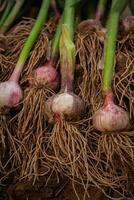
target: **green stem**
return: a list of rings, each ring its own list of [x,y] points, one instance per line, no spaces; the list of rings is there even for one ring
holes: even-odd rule
[[[127,3],[127,0],[113,0],[113,1],[109,17],[107,27],[107,36],[105,44],[104,57],[104,66],[103,83],[103,91],[106,92],[110,90],[111,90],[112,79],[113,75],[113,69],[115,53],[116,46],[116,42],[118,30],[118,26],[120,14],[123,10],[125,7]]]
[[[62,27],[62,31],[60,39],[60,55],[61,73],[61,86],[62,90],[71,91],[73,90],[74,68],[75,70],[75,46],[73,42],[74,28],[74,6],[72,6],[72,0],[66,0],[65,2],[64,15]]]
[[[15,19],[23,4],[25,0],[17,0],[16,4],[15,5],[12,9],[8,16],[7,17],[0,31],[1,33],[5,33],[9,28]]]
[[[99,2],[97,8],[99,10],[100,10],[105,7],[105,6],[107,2],[107,0],[99,0]]]
[[[16,65],[15,70],[15,71],[19,71],[18,72],[19,75],[17,75],[18,77],[19,76],[22,70],[26,60],[27,60],[28,57],[31,49],[33,46],[40,32],[42,27],[46,20],[48,11],[50,5],[50,1],[52,0],[43,0],[42,3],[40,10],[35,23],[33,28],[26,42],[25,43],[23,48],[19,56],[19,58]],[[14,73],[13,75],[13,80],[14,78]],[[15,76],[16,76],[16,72],[15,74]]]
[[[14,4],[14,0],[8,0],[8,2],[3,14],[0,20],[0,26],[1,28],[3,24],[6,19]]]
[[[67,0],[65,1],[64,16],[64,24],[67,24],[69,31],[70,36],[73,40],[74,28],[74,11],[73,0]]]
[[[112,9],[111,7],[112,12],[117,12],[121,14],[122,12],[125,8],[129,1],[130,0],[113,0],[112,3]]]
[[[57,57],[57,53],[59,45],[60,36],[61,34],[61,30],[63,19],[63,14],[59,21],[58,25],[56,29],[56,34],[55,32],[54,38],[52,42],[52,60],[53,60]]]
[[[104,57],[104,69],[103,86],[103,90],[105,91],[110,89],[111,87],[112,78],[113,72],[114,59],[115,53],[116,43],[116,39],[118,30],[119,14],[117,13],[112,13],[111,15],[108,24],[109,22],[107,29],[108,27],[108,34],[106,39],[106,43]]]
[[[20,64],[24,64],[26,60],[29,55],[29,53],[35,42],[39,34],[42,27],[46,20],[47,15],[50,4],[50,1],[52,0],[43,0],[40,11],[39,12],[39,13],[33,28],[21,52],[18,60],[17,65]]]

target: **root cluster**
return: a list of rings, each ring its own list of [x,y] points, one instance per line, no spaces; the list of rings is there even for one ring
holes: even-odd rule
[[[113,89],[116,103],[128,111],[132,122],[131,130],[129,132],[111,133],[100,133],[94,130],[92,126],[92,115],[102,104],[101,100],[102,98],[101,92],[103,64],[103,57],[104,39],[105,35],[104,30],[100,25],[87,29],[88,22],[83,23],[81,28],[77,30],[75,38],[75,43],[77,51],[77,63],[76,74],[78,75],[75,84],[75,91],[87,105],[87,113],[83,121],[74,123],[65,121],[51,125],[47,121],[45,110],[45,102],[54,92],[47,88],[31,87],[27,88],[27,77],[32,70],[45,63],[47,59],[49,46],[49,39],[51,39],[55,29],[54,22],[51,21],[43,27],[37,42],[32,50],[29,58],[24,68],[21,79],[21,84],[24,88],[24,98],[20,105],[17,105],[9,118],[9,111],[8,116],[0,113],[0,170],[3,174],[9,163],[12,169],[18,168],[18,173],[21,178],[34,178],[34,182],[39,176],[43,176],[52,169],[61,172],[74,181],[81,183],[84,187],[86,192],[90,184],[94,185],[103,190],[104,187],[109,187],[122,193],[127,191],[124,185],[128,178],[129,171],[134,171],[134,134],[133,130],[134,110],[134,53],[134,37],[132,32],[125,35],[119,35],[117,45],[113,83]],[[16,64],[19,53],[31,30],[34,23],[34,19],[24,19],[9,32],[7,39],[9,46],[6,54],[0,54],[1,63],[0,66],[0,81],[7,80],[11,74]],[[9,151],[7,160],[3,162],[3,157],[7,151]],[[9,149],[5,149],[7,145]]]

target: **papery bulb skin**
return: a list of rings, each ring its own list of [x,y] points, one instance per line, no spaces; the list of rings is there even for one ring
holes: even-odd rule
[[[130,125],[128,113],[125,110],[118,106],[114,104],[113,100],[107,96],[104,100],[104,104],[93,116],[93,127],[97,130],[101,132],[109,132],[122,131],[128,129]]]
[[[13,81],[8,81],[0,83],[0,108],[4,107],[5,106],[9,107],[13,107],[20,102],[20,101],[23,97],[23,93],[22,90],[18,84],[19,83],[17,83]]]
[[[80,118],[84,112],[85,111],[85,107],[82,100],[76,95],[74,93],[68,92],[65,92],[54,95],[47,100],[46,105],[46,113],[48,117],[50,123],[51,122],[59,122],[63,119],[68,120],[66,121],[76,120],[80,119]]]
[[[54,90],[58,87],[59,83],[59,75],[55,68],[48,64],[49,65],[47,65],[40,67],[39,67],[32,72],[29,78],[29,82],[31,86],[32,85],[39,87],[46,86]]]

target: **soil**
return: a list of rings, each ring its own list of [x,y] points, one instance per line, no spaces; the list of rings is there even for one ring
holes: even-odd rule
[[[2,197],[1,195],[0,200],[51,200],[49,199],[54,200],[77,200],[77,197],[74,191],[71,183],[68,183],[64,189],[62,191],[57,191],[57,193],[55,193],[55,188],[48,186],[50,187],[42,187],[40,188],[32,186],[26,185],[28,184],[23,185],[23,186],[18,184],[17,188],[13,188],[15,187],[14,185],[10,185],[7,190],[8,191],[3,192]],[[91,195],[84,200],[108,200],[102,193],[102,192],[95,188],[91,188],[89,192],[89,195]],[[82,200],[83,198],[84,192],[82,188],[78,186],[77,188],[78,192],[79,200]],[[60,188],[58,189],[60,190]]]
[[[25,180],[20,182],[18,181],[15,182],[12,177],[11,180],[6,180],[6,182],[1,185],[0,186],[0,200],[110,200],[110,198],[106,197],[102,192],[102,191],[95,187],[91,186],[89,186],[88,191],[88,195],[86,195],[85,199],[84,197],[85,191],[81,184],[75,183],[75,184],[66,177],[60,176],[62,175],[57,175],[53,173],[51,177],[47,176],[41,177],[39,179],[34,185],[32,181]],[[119,198],[119,196],[108,188],[104,188],[104,191],[111,197],[117,199]],[[121,198],[121,200],[133,200],[133,198],[128,198],[124,197],[126,198]]]
[[[79,184],[72,184],[72,182],[65,177],[61,177],[57,180],[55,175],[52,175],[48,182],[46,178],[45,177],[41,177],[39,182],[38,180],[34,186],[32,182],[28,181],[13,183],[12,179],[11,181],[8,180],[6,184],[1,186],[0,187],[0,200],[78,200],[83,200],[84,197],[84,191],[83,187]],[[94,187],[90,187],[88,191],[88,195],[84,200],[108,200],[100,190]]]

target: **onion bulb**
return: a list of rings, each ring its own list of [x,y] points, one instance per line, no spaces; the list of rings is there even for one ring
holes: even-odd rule
[[[52,89],[56,89],[59,83],[59,77],[58,73],[55,68],[48,64],[49,65],[47,65],[40,67],[39,67],[32,72],[29,78],[29,81],[30,85],[34,85],[38,87],[46,86]]]
[[[82,115],[85,109],[85,107],[81,99],[76,95],[72,92],[65,92],[65,91],[62,93],[60,93],[56,95],[54,95],[47,100],[46,105],[46,113],[48,117],[50,122],[59,122],[64,119],[69,121],[79,119]]]
[[[0,83],[0,107],[5,107],[3,106],[12,107],[19,103],[23,96],[22,91],[19,85],[14,81],[9,81],[11,80]]]
[[[105,97],[103,106],[93,115],[93,125],[96,130],[103,132],[117,131],[121,131],[125,130],[129,128],[129,118],[128,114],[125,110],[120,107],[114,104],[111,94],[107,94]]]

